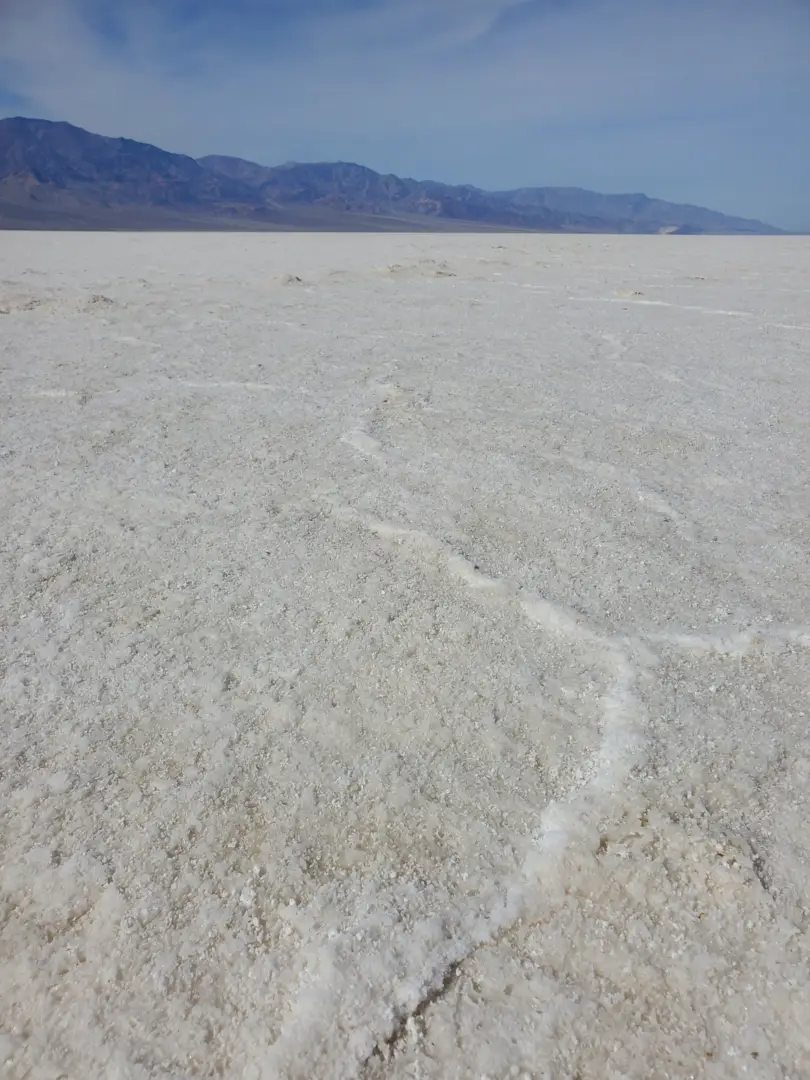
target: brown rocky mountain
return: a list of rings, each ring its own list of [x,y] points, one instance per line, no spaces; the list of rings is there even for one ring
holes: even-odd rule
[[[0,119],[0,228],[251,229],[518,229],[548,231],[658,233],[665,232],[766,234],[779,232],[762,222],[732,217],[698,207],[674,204],[640,195],[604,195],[573,188],[530,188],[499,192],[384,175],[359,165],[344,163],[290,164],[270,168],[237,158],[212,156],[196,160],[132,140],[95,135],[69,124],[22,118]]]

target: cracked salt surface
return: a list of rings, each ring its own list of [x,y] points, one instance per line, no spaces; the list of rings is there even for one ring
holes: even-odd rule
[[[0,1059],[9,1077],[481,1078],[803,1077],[810,1075],[810,735],[810,615],[806,298],[810,245],[799,239],[321,236],[7,235],[0,259],[2,457],[1,699],[5,752],[0,769]]]

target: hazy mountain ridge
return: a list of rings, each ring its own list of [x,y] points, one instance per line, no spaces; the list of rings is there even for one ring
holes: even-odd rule
[[[354,163],[294,163],[271,167],[238,158],[212,155],[197,160],[125,138],[107,138],[68,124],[17,117],[0,121],[0,227],[97,228],[217,228],[404,229],[502,228],[553,231],[656,233],[661,231],[680,232],[775,234],[780,231],[758,221],[732,217],[700,207],[674,204],[639,194],[604,195],[576,188],[528,188],[491,192],[467,185],[451,185],[384,174]]]

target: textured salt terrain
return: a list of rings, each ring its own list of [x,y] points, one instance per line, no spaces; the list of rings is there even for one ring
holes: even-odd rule
[[[0,1063],[12,1079],[205,1077],[278,1080],[790,1078],[810,1077],[810,242],[799,239],[4,234],[0,242],[0,564],[2,753],[0,796]]]

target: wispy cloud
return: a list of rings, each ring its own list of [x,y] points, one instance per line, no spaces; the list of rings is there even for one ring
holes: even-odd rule
[[[226,152],[268,161],[337,157],[363,160],[377,168],[498,187],[544,182],[641,189],[790,223],[810,216],[810,150],[802,136],[810,120],[810,8],[801,0],[434,0],[65,0],[6,0],[0,8],[0,81],[29,114],[70,120],[103,133],[121,133],[191,153]]]

